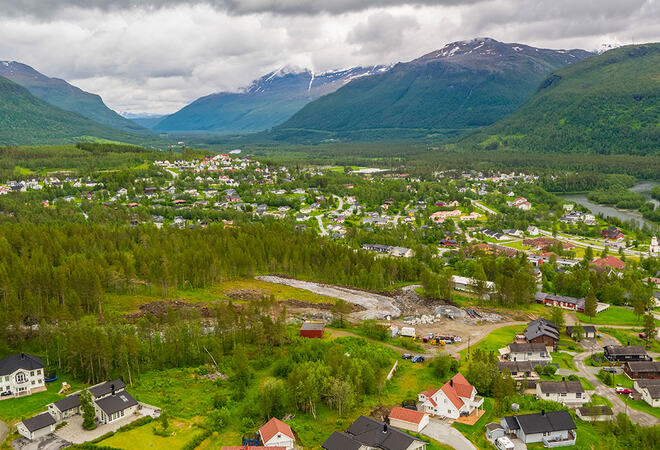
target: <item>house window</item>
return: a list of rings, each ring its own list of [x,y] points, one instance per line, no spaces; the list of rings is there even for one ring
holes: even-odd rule
[[[581,392],[577,392],[579,393],[576,393],[576,398],[580,398],[582,397]]]
[[[30,374],[31,377],[34,376],[34,371],[31,371]]]
[[[41,375],[41,369],[39,369],[36,371],[37,375]]]
[[[566,397],[567,395],[567,393],[562,393],[564,392],[560,393],[561,398],[562,397]]]
[[[549,397],[551,395],[548,393],[546,393],[546,397]]]
[[[32,385],[35,385],[35,381],[33,379],[31,382]]]
[[[5,381],[8,382],[9,382],[9,376],[5,376]]]
[[[21,372],[19,372],[16,376],[16,382],[18,383],[22,383],[26,381],[27,380],[26,375],[25,373]]]

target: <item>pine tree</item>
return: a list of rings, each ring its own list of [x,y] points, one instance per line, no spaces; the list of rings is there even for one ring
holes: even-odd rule
[[[643,328],[646,335],[646,339],[650,341],[651,339],[655,339],[657,332],[654,316],[650,313],[647,313],[644,317],[644,324]]]
[[[597,312],[597,299],[593,291],[589,291],[585,299],[585,314],[590,317],[595,317]]]
[[[93,405],[91,395],[88,390],[85,390],[80,393],[80,406],[82,411],[83,421],[83,427],[87,430],[94,430],[97,426],[95,419],[95,409]]]

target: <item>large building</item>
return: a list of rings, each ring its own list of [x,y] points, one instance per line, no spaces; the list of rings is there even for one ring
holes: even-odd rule
[[[627,346],[615,345],[608,345],[604,347],[604,357],[610,361],[615,362],[638,361],[646,361],[651,360],[642,346],[638,345]]]
[[[525,339],[528,343],[541,343],[548,347],[557,348],[559,341],[559,327],[554,323],[544,318],[540,318],[529,322],[527,327],[524,333]]]
[[[554,306],[569,310],[580,312],[584,312],[585,304],[585,298],[580,299],[572,297],[552,294],[542,292],[538,292],[535,297],[537,302],[549,306]]]
[[[23,353],[7,356],[6,358],[0,360],[0,392],[9,392],[15,397],[20,397],[29,395],[46,390],[44,379],[44,365],[41,358]]]
[[[550,412],[546,413],[543,409],[540,413],[529,414],[514,416],[508,416],[501,419],[501,425],[504,429],[506,434],[514,434],[526,444],[542,442],[547,447],[553,447],[574,445],[576,440],[577,436],[575,431],[577,428],[570,414],[565,410]]]
[[[656,379],[660,379],[660,361],[628,361],[624,363],[623,369],[627,376],[633,380]]]

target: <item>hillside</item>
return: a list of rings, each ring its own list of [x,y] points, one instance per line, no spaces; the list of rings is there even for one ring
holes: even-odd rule
[[[494,125],[466,139],[464,144],[471,148],[502,149],[508,148],[544,152],[577,152],[641,154],[660,154],[660,43],[655,43],[617,48],[558,71],[545,80],[536,94],[515,113]]]
[[[354,79],[368,76],[387,69],[378,65],[372,68],[354,68],[317,74],[308,70],[282,69],[270,73],[255,81],[243,91],[235,93],[223,92],[205,96],[158,122],[152,129],[169,132],[176,131],[205,131],[217,133],[241,133],[265,130],[282,123],[306,104],[319,97],[334,91]]]
[[[455,42],[410,62],[397,64],[389,71],[369,77],[355,80],[337,91],[308,104],[275,131],[281,134],[298,133],[302,130],[328,132],[344,132],[376,130],[381,129],[391,134],[391,130],[400,130],[403,134],[415,129],[425,132],[457,133],[491,124],[512,112],[533,94],[541,81],[552,71],[592,55],[583,50],[554,50],[540,49],[520,44],[505,44],[486,37],[469,41]]]
[[[121,116],[106,106],[99,95],[86,92],[72,85],[61,79],[48,77],[29,66],[18,62],[2,61],[0,65],[0,75],[26,88],[32,95],[64,110],[75,112],[83,116],[105,125],[129,132],[148,132],[145,128]]]
[[[149,144],[153,145],[162,144],[162,140],[150,136],[131,134],[97,123],[76,113],[58,108],[34,96],[25,88],[3,77],[0,77],[0,145],[64,144],[73,142],[103,139],[107,140],[139,144]]]

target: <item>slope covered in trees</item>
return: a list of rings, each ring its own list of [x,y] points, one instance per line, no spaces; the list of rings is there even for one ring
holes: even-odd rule
[[[511,149],[540,152],[585,152],[605,154],[619,154],[655,155],[660,154],[660,42],[622,47],[585,60],[555,72],[543,82],[536,94],[512,115],[465,140],[466,147],[496,150]]]

